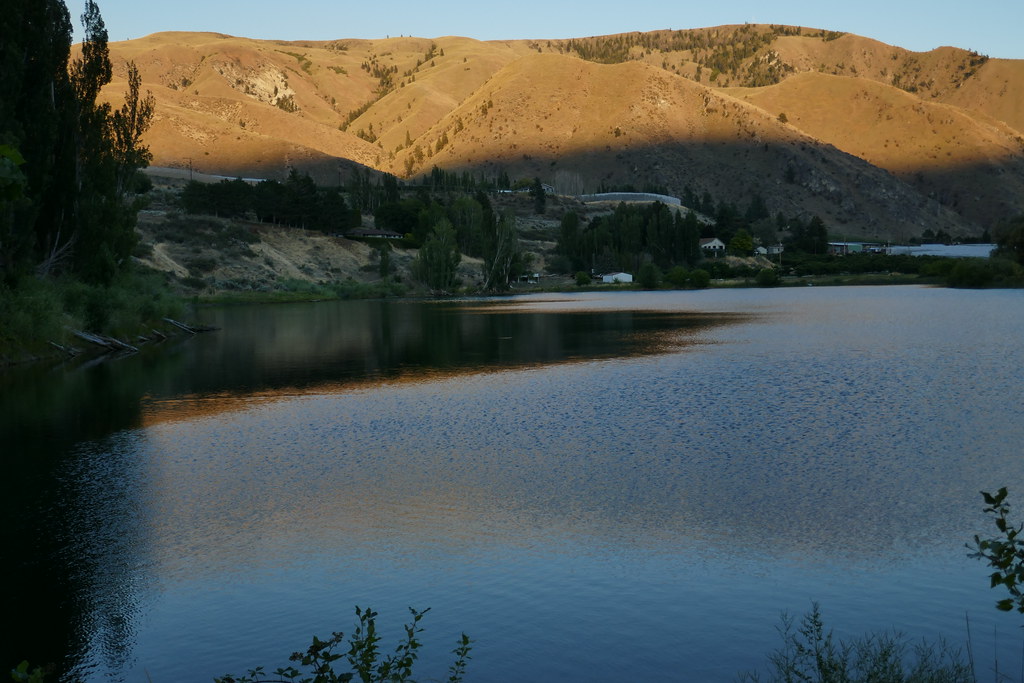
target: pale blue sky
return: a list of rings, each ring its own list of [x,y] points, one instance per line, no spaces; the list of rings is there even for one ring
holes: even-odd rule
[[[124,40],[166,30],[213,31],[254,38],[290,40],[320,40],[410,35],[429,38],[458,34],[482,40],[566,38],[634,31],[691,28],[748,22],[790,24],[850,32],[920,52],[944,45],[973,49],[993,57],[1024,59],[1024,0],[977,0],[970,2],[947,0],[870,0],[835,2],[828,0],[705,0],[700,3],[674,3],[657,0],[563,2],[532,0],[512,0],[499,3],[461,0],[442,2],[428,0],[380,2],[249,0],[178,0],[141,3],[137,0],[97,0],[112,40]],[[84,0],[65,0],[77,26]]]

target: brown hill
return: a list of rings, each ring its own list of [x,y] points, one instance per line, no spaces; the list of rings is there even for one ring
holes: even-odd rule
[[[596,37],[584,40],[482,42],[459,37],[283,43],[209,34],[163,33],[110,46],[117,74],[107,93],[116,101],[123,89],[124,62],[134,59],[157,102],[157,119],[147,138],[156,164],[230,175],[282,177],[290,166],[311,170],[320,183],[340,183],[355,164],[412,178],[434,166],[489,176],[538,177],[569,194],[617,185],[654,186],[679,195],[686,188],[741,205],[758,192],[773,212],[821,214],[836,231],[853,237],[906,238],[929,228],[974,236],[1005,216],[1024,211],[1024,60],[995,60],[951,47],[918,54],[856,36],[792,27],[747,25]]]
[[[1020,198],[1024,196],[1024,157],[1018,133],[1005,124],[935,100],[923,101],[912,94],[865,79],[809,72],[794,76],[777,85],[756,89],[737,89],[730,91],[767,111],[784,114],[788,122],[805,133],[889,171],[927,197],[933,198],[975,223],[988,225],[1021,210]],[[842,113],[837,126],[837,111]]]

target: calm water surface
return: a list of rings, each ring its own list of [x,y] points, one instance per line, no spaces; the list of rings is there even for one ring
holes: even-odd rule
[[[1018,678],[1021,644],[1018,618],[995,612],[983,565],[966,557],[965,542],[989,530],[977,491],[1005,486],[1024,492],[1024,389],[1024,293],[899,287],[588,294],[447,303],[367,302],[204,309],[197,316],[224,329],[115,362],[85,366],[23,369],[0,379],[4,416],[6,548],[15,550],[14,614],[22,615],[4,657],[63,660],[68,680],[197,681],[261,664],[272,670],[316,634],[352,628],[354,605],[374,607],[388,635],[397,637],[409,607],[429,608],[420,676],[442,680],[460,631],[476,639],[469,681],[726,680],[765,663],[781,613],[803,614],[815,600],[841,636],[894,627],[911,636],[963,642],[969,612],[981,679],[989,680],[994,656]]]

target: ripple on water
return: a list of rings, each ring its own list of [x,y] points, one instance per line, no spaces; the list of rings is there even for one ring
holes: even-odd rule
[[[774,645],[773,626],[780,610],[804,611],[814,599],[853,631],[869,623],[869,607],[893,623],[942,624],[955,637],[965,606],[988,596],[972,584],[982,573],[962,559],[963,545],[977,527],[977,490],[1021,479],[1022,393],[1013,369],[1021,366],[1021,298],[1001,298],[987,317],[966,293],[879,289],[875,291],[708,292],[707,298],[655,296],[650,304],[767,315],[698,333],[699,343],[659,355],[535,366],[510,372],[466,372],[414,382],[380,382],[232,403],[232,410],[160,422],[120,436],[118,467],[130,460],[125,487],[108,490],[129,513],[107,531],[136,538],[145,568],[140,581],[156,594],[137,655],[157,658],[156,634],[167,635],[180,651],[214,632],[229,613],[260,646],[251,653],[262,663],[273,636],[245,621],[267,608],[301,637],[278,651],[301,646],[307,623],[336,629],[338,607],[369,602],[399,620],[407,604],[436,607],[430,618],[440,634],[465,629],[479,640],[479,680],[505,680],[544,662],[538,680],[631,678],[640,671],[647,680],[728,678]],[[203,625],[187,636],[171,636],[201,595],[212,601]],[[101,470],[95,495],[115,478]],[[245,653],[244,637],[230,640]]]

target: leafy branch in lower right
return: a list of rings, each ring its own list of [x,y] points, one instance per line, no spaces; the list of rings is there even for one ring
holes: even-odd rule
[[[994,538],[984,538],[974,535],[974,544],[967,547],[974,551],[970,556],[987,561],[995,571],[990,575],[991,587],[1004,586],[1011,596],[997,601],[996,607],[1003,611],[1012,611],[1015,607],[1018,612],[1024,613],[1024,536],[1021,535],[1024,525],[1015,525],[1009,522],[1010,505],[1007,501],[1007,487],[1002,487],[994,494],[981,492],[987,506],[983,511],[995,517],[995,524],[1001,535]]]

